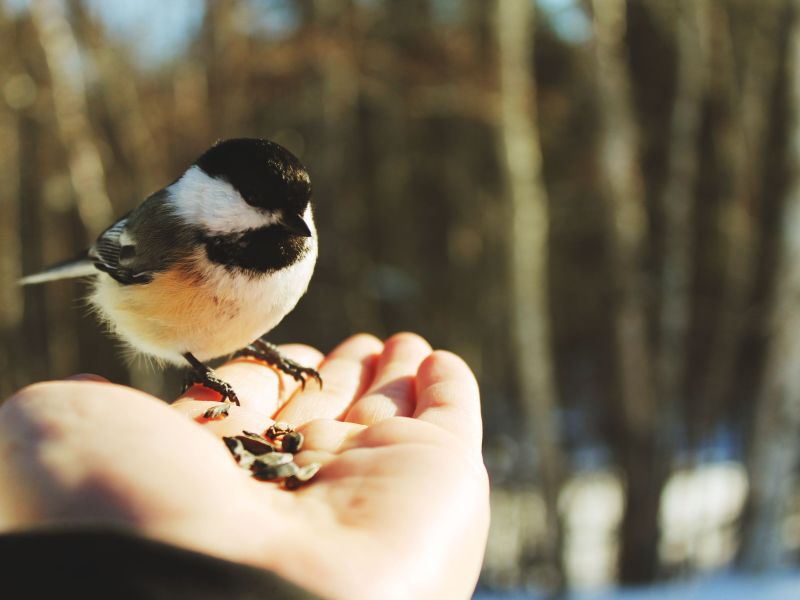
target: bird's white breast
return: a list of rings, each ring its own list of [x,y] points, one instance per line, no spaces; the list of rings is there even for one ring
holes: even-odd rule
[[[317,244],[315,235],[308,239],[308,250],[297,263],[273,273],[255,275],[229,270],[209,262],[201,248],[182,268],[171,269],[156,275],[150,283],[142,285],[121,285],[103,273],[99,276],[91,298],[92,303],[114,332],[136,350],[165,361],[183,364],[182,354],[189,351],[202,361],[225,355],[240,349],[272,329],[293,309],[308,287],[317,256]]]

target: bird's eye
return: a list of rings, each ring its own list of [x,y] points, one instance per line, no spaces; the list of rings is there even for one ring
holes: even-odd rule
[[[127,245],[120,248],[119,257],[121,261],[132,259],[135,255],[135,247],[132,245]]]

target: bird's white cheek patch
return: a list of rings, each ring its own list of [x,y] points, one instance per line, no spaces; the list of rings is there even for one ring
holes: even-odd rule
[[[209,176],[200,167],[192,166],[178,181],[168,188],[176,213],[187,222],[203,227],[207,232],[215,234],[224,234],[256,228],[277,223],[280,217],[257,209],[246,203],[239,193],[226,181]]]

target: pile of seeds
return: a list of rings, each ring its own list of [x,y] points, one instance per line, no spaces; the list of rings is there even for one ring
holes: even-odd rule
[[[303,435],[284,423],[278,422],[268,428],[265,435],[244,431],[239,435],[231,437],[224,437],[223,440],[241,468],[248,470],[256,480],[281,482],[286,489],[295,489],[312,479],[319,470],[321,464],[313,463],[300,467],[294,461],[294,455],[303,447]]]

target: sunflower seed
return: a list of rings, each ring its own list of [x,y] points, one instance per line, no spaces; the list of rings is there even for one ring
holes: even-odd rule
[[[275,447],[269,440],[258,434],[246,431],[244,431],[235,438],[240,441],[246,450],[256,455],[259,455],[276,451]]]
[[[320,463],[312,462],[298,469],[296,473],[286,478],[286,479],[283,483],[286,488],[291,490],[296,489],[313,478],[317,473],[321,467]]]
[[[290,462],[282,464],[264,464],[257,460],[254,464],[252,468],[253,477],[259,480],[280,480],[295,476],[300,470],[294,462]]]
[[[264,454],[255,458],[255,465],[274,466],[278,466],[292,462],[293,458],[293,454],[278,452],[273,452]]]
[[[300,451],[304,441],[304,437],[302,433],[295,431],[291,431],[286,433],[281,441],[281,448],[283,452],[295,454]]]
[[[223,441],[228,449],[234,457],[238,459],[242,455],[244,451],[244,447],[240,440],[234,437],[228,437],[223,437]]]
[[[223,402],[218,404],[207,409],[203,414],[203,418],[213,420],[224,418],[228,416],[229,414],[231,403],[227,402]]]
[[[265,467],[254,468],[252,471],[252,477],[258,480],[263,481],[269,481],[279,479],[278,468],[277,466],[263,466]]]
[[[268,428],[265,434],[267,438],[271,439],[275,439],[295,430],[288,423],[282,422],[275,422]]]
[[[248,470],[255,460],[255,456],[245,448],[241,441],[236,437],[223,437],[223,441],[241,468],[248,469]]]

